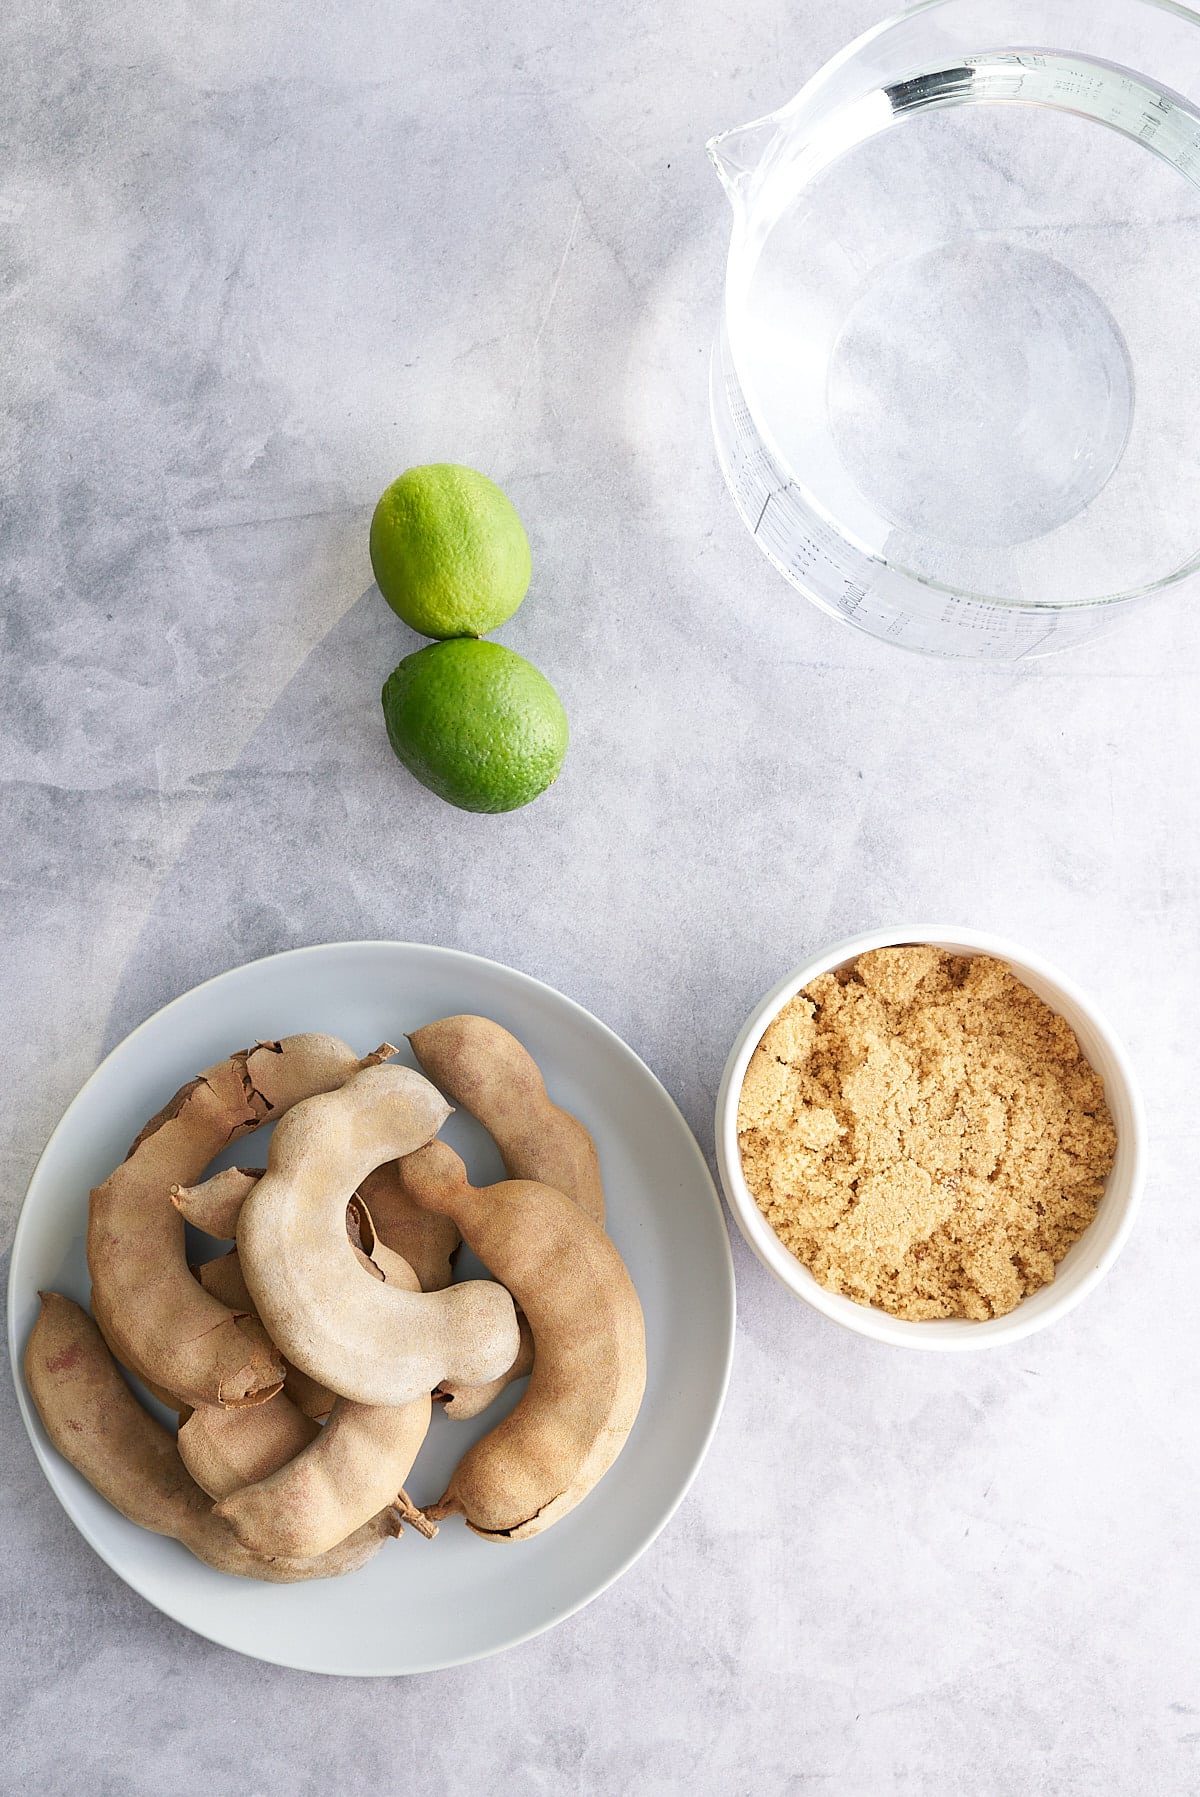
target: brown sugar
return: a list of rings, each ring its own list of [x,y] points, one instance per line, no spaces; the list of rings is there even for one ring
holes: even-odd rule
[[[750,1060],[739,1101],[739,1144],[746,1183],[778,1237],[828,1289],[909,1320],[958,1317],[980,1320],[1002,1315],[1053,1278],[1057,1264],[1093,1218],[1117,1149],[1102,1080],[1089,1065],[1070,1026],[998,961],[916,945],[879,949],[813,981],[775,1016]]]

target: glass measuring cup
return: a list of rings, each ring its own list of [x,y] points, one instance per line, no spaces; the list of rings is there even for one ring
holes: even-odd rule
[[[785,577],[825,610],[877,636],[935,655],[1009,660],[1045,654],[1096,635],[1162,590],[1194,582],[1200,565],[1200,87],[1200,14],[1166,0],[926,0],[853,42],[778,112],[715,138],[707,147],[734,208],[723,319],[712,361],[711,404],[719,461],[744,522]]]

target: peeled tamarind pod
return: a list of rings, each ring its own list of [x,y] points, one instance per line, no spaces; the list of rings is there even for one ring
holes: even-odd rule
[[[394,1161],[373,1169],[360,1184],[359,1194],[368,1208],[379,1240],[409,1263],[425,1292],[440,1290],[450,1285],[453,1277],[452,1258],[460,1243],[458,1230],[451,1219],[439,1216],[416,1205],[404,1190],[400,1170],[402,1164]]]
[[[403,1405],[428,1393],[447,1376],[477,1384],[498,1376],[514,1359],[520,1339],[511,1297],[494,1281],[476,1280],[431,1293],[405,1291],[389,1280],[373,1281],[358,1264],[344,1224],[347,1200],[374,1167],[411,1153],[434,1137],[450,1108],[422,1075],[401,1066],[382,1064],[357,1073],[336,1091],[298,1103],[283,1116],[271,1141],[267,1169],[242,1206],[237,1235],[240,1264],[258,1316],[286,1359],[342,1396],[370,1405]]]
[[[336,1087],[363,1064],[347,1045],[329,1036],[307,1035],[237,1053],[186,1084],[142,1130],[124,1162],[90,1196],[87,1246],[96,1304],[116,1356],[138,1377],[176,1394],[186,1404],[260,1402],[279,1388],[284,1373],[279,1355],[192,1280],[186,1261],[183,1217],[167,1199],[172,1185],[194,1185],[219,1150],[301,1098]]]
[[[30,1392],[53,1445],[109,1503],[132,1521],[156,1533],[175,1538],[206,1564],[233,1575],[275,1582],[291,1582],[350,1573],[370,1559],[395,1528],[389,1512],[379,1515],[327,1554],[311,1558],[268,1558],[248,1552],[212,1509],[211,1502],[187,1472],[171,1436],[143,1410],[125,1384],[93,1321],[77,1304],[57,1294],[46,1292],[25,1353],[25,1373]]]
[[[281,1390],[262,1404],[234,1409],[207,1405],[196,1407],[177,1432],[177,1447],[184,1465],[203,1491],[217,1500],[266,1478],[300,1454],[320,1432],[318,1423],[306,1417]],[[382,1503],[374,1506],[371,1515],[383,1508]]]
[[[257,1324],[252,1300],[242,1275],[237,1252],[235,1248],[196,1269],[196,1274],[204,1288],[232,1311],[254,1318]],[[336,1400],[335,1393],[284,1361],[284,1394],[304,1416],[314,1421],[323,1421],[329,1416]]]
[[[261,1174],[261,1169],[230,1168],[224,1170],[195,1186],[187,1187],[173,1185],[170,1191],[171,1201],[187,1222],[218,1239],[232,1240],[236,1233],[237,1220],[244,1200]]]
[[[509,1178],[534,1181],[551,1186],[574,1201],[602,1227],[606,1215],[597,1152],[588,1130],[573,1116],[550,1101],[537,1063],[517,1039],[493,1020],[471,1015],[458,1015],[432,1023],[410,1034],[408,1039],[422,1068],[448,1098],[478,1120],[494,1138]]]
[[[428,1393],[403,1406],[369,1406],[339,1397],[327,1424],[297,1453],[256,1481],[223,1496],[215,1511],[228,1522],[243,1545],[256,1552],[303,1557],[325,1552],[386,1506],[396,1504],[430,1424],[431,1402]],[[380,1242],[373,1248],[377,1266],[386,1282],[413,1292],[420,1290],[414,1271]],[[421,1514],[410,1510],[405,1512],[414,1523]]]
[[[456,1420],[471,1420],[480,1414],[514,1381],[530,1374],[533,1366],[533,1340],[528,1321],[523,1312],[517,1311],[521,1343],[514,1364],[499,1378],[483,1385],[467,1386],[442,1382],[432,1396],[446,1416]]]
[[[594,1486],[619,1454],[638,1414],[646,1377],[644,1327],[640,1302],[620,1255],[601,1227],[555,1189],[532,1182],[514,1180],[478,1190],[469,1185],[463,1164],[447,1145],[436,1141],[405,1164],[406,1188],[419,1203],[453,1217],[467,1243],[511,1291],[527,1316],[535,1348],[530,1384],[512,1412],[462,1456],[440,1501],[425,1511],[432,1521],[460,1512],[475,1533],[496,1541],[523,1539],[539,1533],[573,1508]]]

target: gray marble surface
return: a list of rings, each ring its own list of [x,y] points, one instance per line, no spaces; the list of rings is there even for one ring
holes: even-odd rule
[[[702,144],[713,130],[768,109],[880,10],[865,0],[692,7],[670,0],[564,9],[348,0],[336,7],[10,1],[0,22],[6,78],[0,187],[4,636],[0,744],[4,1233],[51,1127],[99,1058],[147,1013],[206,975],[289,945],[353,936],[425,939],[499,958],[557,984],[625,1036],[667,1083],[710,1152],[712,1099],[728,1042],[756,996],[802,956],[855,929],[931,914],[1009,933],[1066,965],[1112,1013],[1141,1069],[1153,1132],[1153,1165],[1141,1225],[1105,1287],[1057,1328],[1013,1349],[967,1358],[909,1357],[846,1334],[791,1298],[735,1243],[741,1313],[726,1417],[693,1492],[666,1533],[615,1589],[566,1625],[493,1661],[404,1683],[343,1682],[288,1673],[215,1649],[146,1607],[84,1545],[45,1487],[8,1395],[1,1397],[4,1786],[40,1795],[318,1797],[350,1792],[979,1794],[1170,1793],[1200,1789],[1195,1143],[1200,622],[1187,604],[1166,604],[1105,644],[1020,670],[926,664],[835,626],[782,585],[739,524],[712,459],[704,388],[727,226]],[[376,694],[411,639],[372,589],[365,530],[377,491],[406,464],[443,458],[485,467],[508,488],[529,526],[537,572],[527,603],[501,635],[555,680],[575,732],[563,779],[541,802],[503,820],[454,814],[408,779],[386,747]]]

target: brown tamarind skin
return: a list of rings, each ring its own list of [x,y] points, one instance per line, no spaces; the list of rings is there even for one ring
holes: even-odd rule
[[[312,1433],[297,1451],[221,1496],[215,1513],[227,1521],[243,1545],[259,1553],[303,1557],[325,1552],[380,1510],[399,1503],[418,1528],[425,1518],[407,1500],[402,1488],[429,1428],[431,1399],[426,1392],[404,1406],[368,1406],[339,1396],[323,1429],[308,1423]],[[421,1290],[415,1273],[408,1263],[372,1237],[372,1258],[364,1257],[367,1265],[388,1282],[408,1291]],[[282,1394],[265,1406],[243,1411],[215,1413],[252,1425],[260,1410],[280,1403]],[[302,1427],[306,1420],[288,1403],[288,1410]]]
[[[225,1254],[198,1267],[195,1274],[203,1287],[238,1316],[252,1318],[259,1328],[253,1303],[241,1272],[237,1250],[233,1247]],[[337,1395],[284,1360],[284,1377],[283,1392],[304,1416],[314,1421],[323,1421],[331,1414]]]
[[[173,1394],[185,1405],[254,1403],[279,1390],[285,1373],[281,1359],[263,1333],[249,1328],[193,1280],[186,1263],[184,1219],[169,1199],[172,1185],[193,1186],[217,1152],[304,1097],[337,1088],[364,1064],[346,1044],[330,1036],[298,1036],[238,1053],[186,1083],[140,1133],[124,1162],[90,1195],[87,1249],[96,1306],[116,1358],[148,1385]]]
[[[534,1357],[534,1345],[528,1319],[518,1310],[517,1317],[520,1334],[520,1344],[516,1358],[508,1370],[497,1379],[481,1385],[465,1385],[444,1381],[435,1390],[433,1398],[443,1414],[457,1421],[472,1420],[490,1406],[511,1383],[532,1373]]]
[[[246,1551],[225,1522],[214,1515],[211,1501],[187,1472],[172,1436],[147,1414],[129,1391],[94,1322],[80,1306],[57,1293],[41,1293],[42,1308],[26,1349],[24,1368],[29,1390],[53,1445],[109,1503],[130,1520],[155,1533],[174,1538],[206,1564],[231,1575],[273,1582],[295,1582],[352,1572],[371,1558],[395,1529],[390,1513],[380,1514],[330,1552],[313,1558],[266,1557]]]
[[[519,1540],[539,1533],[566,1514],[588,1494],[619,1454],[638,1414],[646,1378],[644,1323],[640,1302],[620,1254],[602,1228],[557,1190],[529,1181],[509,1181],[478,1190],[468,1183],[462,1162],[446,1144],[436,1140],[405,1160],[406,1185],[414,1200],[454,1219],[467,1243],[524,1310],[534,1343],[530,1384],[512,1411],[462,1456],[440,1501],[425,1509],[430,1521],[461,1513],[472,1531],[492,1541]]]
[[[590,1133],[578,1119],[550,1101],[539,1066],[517,1038],[491,1019],[465,1014],[441,1019],[411,1033],[408,1039],[421,1068],[448,1098],[478,1120],[496,1141],[508,1178],[547,1184],[576,1203],[603,1228],[605,1203],[596,1148]]]
[[[539,1066],[517,1038],[493,1020],[466,1014],[444,1018],[410,1034],[409,1041],[420,1064],[451,1100],[473,1115],[495,1138],[508,1178],[529,1180],[550,1186],[574,1201],[602,1227],[605,1220],[605,1201],[595,1144],[582,1122],[550,1101]],[[446,1417],[467,1421],[482,1413],[512,1381],[531,1373],[533,1358],[532,1338],[525,1320],[521,1317],[521,1345],[516,1359],[506,1374],[479,1387],[444,1380],[434,1395]]]
[[[453,1276],[453,1257],[460,1244],[459,1233],[452,1220],[422,1209],[410,1199],[404,1189],[401,1177],[402,1162],[383,1163],[360,1183],[358,1191],[370,1214],[379,1240],[411,1266],[423,1291],[429,1292],[443,1289],[451,1284]]]
[[[202,1490],[216,1502],[249,1485],[269,1477],[300,1454],[320,1432],[317,1422],[305,1417],[282,1390],[261,1404],[237,1407],[197,1406],[178,1427],[177,1446],[183,1463]]]

